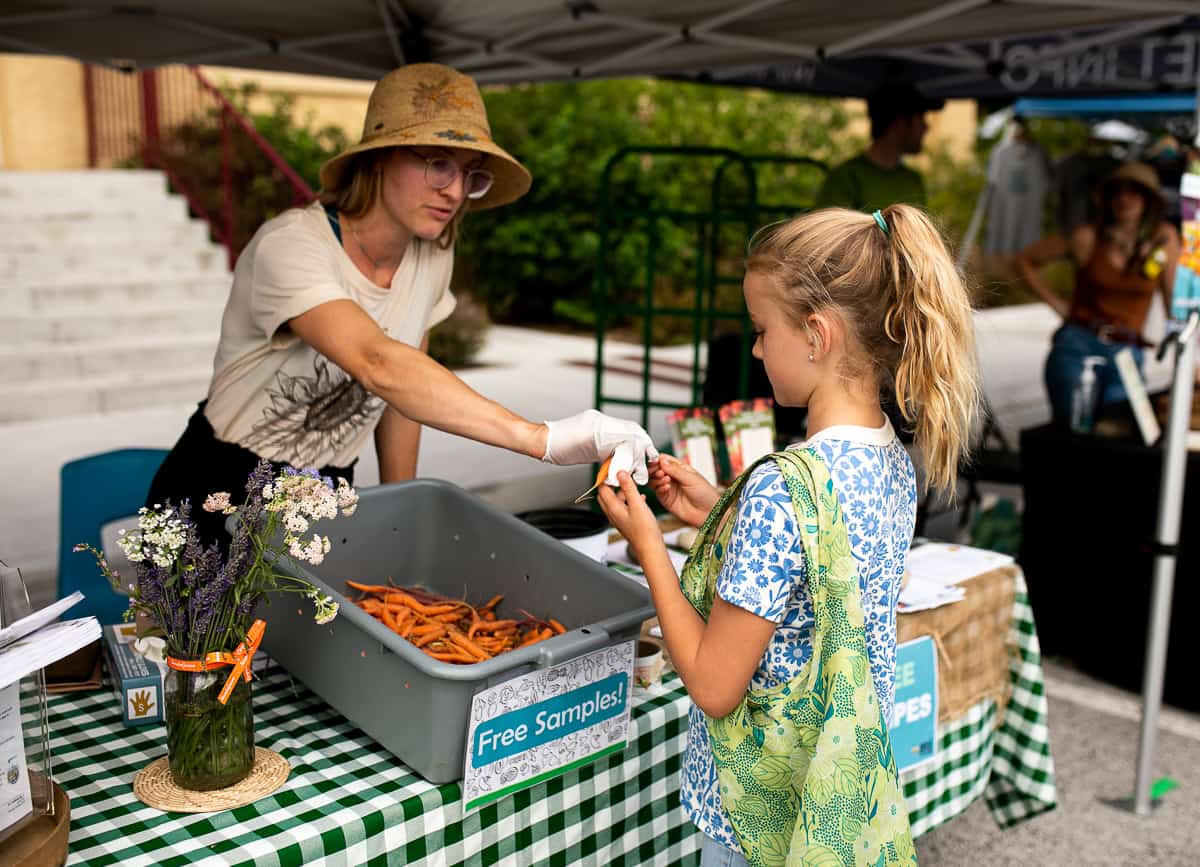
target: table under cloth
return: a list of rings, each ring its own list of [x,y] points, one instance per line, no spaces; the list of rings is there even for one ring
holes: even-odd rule
[[[464,815],[459,784],[432,785],[422,779],[275,664],[254,682],[256,742],[281,754],[291,763],[291,776],[280,790],[248,806],[216,814],[166,814],[142,804],[132,793],[132,779],[140,769],[166,752],[163,727],[126,728],[120,721],[118,704],[110,690],[50,697],[50,712],[55,778],[72,799],[68,864],[177,865],[374,865],[539,864],[656,865],[697,863],[701,839],[679,807],[679,776],[690,702],[679,678],[670,673],[658,687],[634,690],[628,748]],[[1000,825],[1007,826],[1054,807],[1055,790],[1038,644],[1023,580],[1017,573],[1011,635],[1011,694],[1004,710],[990,698],[938,726],[938,752],[932,763],[901,775],[915,835],[925,833],[959,814],[982,794]]]

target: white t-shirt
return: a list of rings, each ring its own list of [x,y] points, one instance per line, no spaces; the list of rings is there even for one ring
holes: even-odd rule
[[[993,151],[989,160],[988,171],[989,196],[987,207],[987,229],[984,242],[984,251],[989,254],[1002,255],[1018,252],[1031,244],[1041,236],[1043,208],[1051,183],[1050,165],[1044,150],[1038,144],[1012,140],[1000,144]]]
[[[238,259],[230,296],[225,309],[205,413],[219,440],[236,443],[263,457],[302,468],[351,465],[387,406],[334,363],[292,334],[288,321],[326,302],[348,298],[358,304],[394,339],[418,347],[427,331],[452,313],[456,302],[449,289],[454,251],[414,238],[387,289],[375,285],[357,269],[335,236],[322,205],[314,203],[304,208],[289,210],[262,225]]]

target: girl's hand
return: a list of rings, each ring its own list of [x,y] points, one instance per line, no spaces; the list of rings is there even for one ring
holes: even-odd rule
[[[614,490],[610,485],[601,485],[598,494],[599,504],[613,526],[626,538],[636,554],[639,562],[646,563],[645,555],[657,545],[665,550],[661,532],[656,519],[637,488],[630,474],[621,470],[618,474],[619,490]]]
[[[662,505],[674,516],[690,526],[699,527],[707,517],[719,498],[719,491],[706,480],[700,473],[684,462],[667,455],[662,455],[659,460],[649,465],[650,475],[649,483]]]

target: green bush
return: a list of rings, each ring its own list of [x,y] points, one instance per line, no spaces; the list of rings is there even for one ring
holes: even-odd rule
[[[469,286],[499,321],[531,323],[561,322],[587,328],[595,313],[592,297],[600,245],[599,184],[606,162],[620,148],[632,145],[721,147],[749,154],[800,154],[822,160],[859,146],[844,132],[850,117],[840,103],[808,97],[647,79],[633,79],[490,88],[485,93],[494,139],[523,162],[535,178],[531,193],[512,205],[468,217],[456,262],[456,285]],[[666,219],[652,220],[622,219],[609,241],[610,301],[627,304],[640,302],[645,295],[650,238],[655,237],[654,284],[656,297],[693,298],[705,242],[694,224]],[[634,209],[657,204],[699,211],[711,208],[713,174],[720,157],[643,156],[623,162],[613,179],[614,201]],[[821,175],[809,167],[765,168],[760,199],[777,206],[771,215],[791,213],[811,202]],[[655,324],[663,339],[691,338],[691,324],[662,320]],[[746,236],[745,228],[726,256],[729,271],[736,271]],[[729,198],[736,201],[744,194],[735,171],[728,186]]]
[[[496,87],[484,90],[495,140],[525,163],[535,178],[531,193],[512,205],[468,216],[456,255],[455,289],[471,291],[495,319],[504,322],[559,325],[586,331],[594,327],[597,312],[594,299],[600,244],[600,179],[607,162],[621,147],[650,145],[725,148],[742,154],[798,157],[833,165],[861,150],[866,142],[850,132],[851,115],[840,100],[642,78]],[[811,204],[824,171],[799,162],[755,163],[759,208],[750,222],[733,213],[715,242],[693,221],[636,214],[653,206],[705,213],[713,207],[713,177],[723,157],[643,155],[621,162],[611,180],[612,200],[628,210],[611,224],[605,263],[610,304],[643,304],[649,283],[656,305],[691,308],[700,288],[715,291],[715,307],[737,310],[741,304],[738,283],[747,234],[756,226],[791,216]],[[321,164],[349,143],[338,127],[315,128],[312,117],[296,118],[294,99],[275,96],[267,111],[247,112],[256,89],[248,86],[226,94],[283,157],[315,189]],[[206,211],[223,216],[219,114],[210,115],[175,128],[163,138],[163,159]],[[236,194],[234,244],[239,250],[262,222],[295,203],[289,186],[245,135],[233,135]],[[945,150],[930,152],[926,175],[930,208],[955,245],[964,233],[984,180],[984,168],[994,142],[979,142],[974,159],[956,160]],[[1033,131],[1055,158],[1080,145],[1087,130],[1082,124],[1034,120]],[[657,316],[651,328],[655,343],[690,341],[695,333],[689,319]],[[719,201],[729,211],[747,200],[746,180],[736,166],[727,173]],[[982,286],[981,304],[1029,300],[1028,292],[1012,281]],[[643,324],[637,316],[623,315],[605,324],[641,337]],[[722,279],[715,288],[707,285],[713,271]],[[446,326],[446,332],[469,330],[475,326]]]
[[[487,311],[467,294],[459,294],[455,310],[450,317],[433,328],[430,334],[428,351],[430,356],[449,368],[462,368],[470,365],[485,343],[489,324]]]

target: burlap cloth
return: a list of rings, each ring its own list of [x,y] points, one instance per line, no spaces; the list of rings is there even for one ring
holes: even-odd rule
[[[898,615],[898,641],[902,643],[926,635],[933,636],[938,655],[939,720],[943,721],[959,717],[971,706],[986,698],[994,698],[1002,711],[1006,705],[1010,690],[1008,641],[1018,567],[1004,566],[961,583],[967,596],[959,602],[924,611]]]

